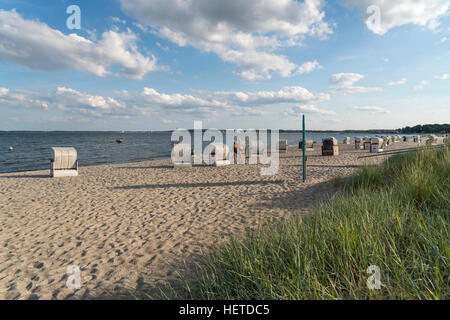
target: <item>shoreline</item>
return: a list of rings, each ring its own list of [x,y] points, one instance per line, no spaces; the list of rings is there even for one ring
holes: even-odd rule
[[[57,141],[53,141],[56,137],[50,138],[46,143],[45,136],[41,142],[40,139],[35,139],[28,142],[29,146],[25,145],[24,142],[16,141],[11,140],[7,145],[7,138],[3,142],[2,147],[6,150],[0,153],[0,174],[7,173],[14,173],[27,172],[39,170],[45,170],[50,167],[51,149],[52,146],[71,146],[78,150],[80,166],[86,167],[96,165],[135,163],[153,159],[157,160],[161,159],[170,158],[171,154],[170,141],[170,136],[164,137],[152,138],[147,141],[145,140],[148,135],[132,134],[128,137],[130,143],[118,144],[115,141],[116,136],[101,136],[100,140],[94,140],[90,143],[89,133],[85,138],[88,140],[79,142],[72,134],[66,137],[68,143],[61,143]],[[280,138],[285,139],[293,146],[297,145],[300,138],[299,134],[289,133],[283,133]],[[310,138],[320,144],[324,134],[313,134]],[[342,141],[347,135],[342,134],[337,140]],[[13,151],[8,151],[8,146],[14,146]],[[42,141],[45,147],[38,147]],[[327,136],[333,136],[330,132]]]
[[[113,162],[105,163],[91,164],[79,166],[82,167],[103,166],[111,165],[130,164],[134,164],[138,163],[151,161],[166,160],[170,160],[170,156],[163,156],[159,157],[158,156],[145,160],[130,161],[124,162]],[[2,175],[14,173],[31,173],[37,171],[43,171],[50,170],[50,159],[49,161],[49,168],[47,169],[35,169],[27,170],[15,171],[1,172],[0,170],[0,177]]]

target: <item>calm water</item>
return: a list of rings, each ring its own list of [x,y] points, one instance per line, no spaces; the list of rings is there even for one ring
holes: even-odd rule
[[[51,147],[73,147],[77,149],[80,166],[85,166],[101,164],[135,162],[160,158],[169,157],[171,152],[171,132],[127,132],[123,133],[117,132],[0,132],[0,173],[9,172],[50,169]],[[279,138],[286,139],[290,145],[296,145],[301,137],[301,133],[281,133]],[[340,143],[347,134],[308,134],[307,138],[320,142],[322,138],[329,136],[335,136]],[[115,143],[118,138],[123,138],[122,144]],[[10,145],[14,148],[12,152],[8,152]]]

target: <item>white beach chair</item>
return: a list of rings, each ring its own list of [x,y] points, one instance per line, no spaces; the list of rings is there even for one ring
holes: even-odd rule
[[[314,151],[314,141],[309,139],[306,139],[306,143],[305,145],[306,151]],[[299,142],[299,149],[302,150],[303,146],[303,142],[302,138]]]
[[[389,140],[388,140],[385,138],[381,139],[383,140],[383,142],[381,146],[382,151],[383,150],[387,149],[387,148],[389,144]]]
[[[349,137],[345,137],[343,140],[343,144],[350,144],[351,142],[351,138]]]
[[[370,150],[371,148],[371,141],[369,137],[364,137],[363,140],[363,149],[366,150]]]
[[[384,141],[383,142],[381,146],[381,149],[387,149],[387,147],[391,144],[391,140],[389,136],[383,136],[380,138]]]
[[[371,138],[371,144],[370,151],[371,153],[375,153],[382,152],[383,150],[384,140],[380,138],[376,137],[375,138]]]
[[[280,140],[278,144],[278,148],[277,149],[279,153],[286,153],[287,151],[287,149],[288,141],[285,139],[281,140]]]
[[[174,168],[183,167],[191,167],[192,165],[192,155],[191,146],[188,144],[173,144],[172,159],[173,164]]]
[[[52,147],[53,157],[51,160],[51,177],[57,177],[78,176],[78,167],[77,152],[75,148],[69,147]]]
[[[431,145],[437,145],[439,142],[439,137],[433,134],[432,134],[427,137],[427,139],[426,144]]]
[[[328,137],[330,138],[324,138],[322,141],[322,156],[335,156],[339,155],[339,148],[337,139],[333,137]]]
[[[209,165],[213,165],[217,167],[222,166],[226,166],[231,164],[231,162],[228,158],[230,150],[229,149],[228,145],[221,143],[213,143],[209,146],[211,146],[210,153],[203,159],[205,164]]]
[[[385,137],[385,142],[386,146],[393,144],[392,143],[392,138],[390,136],[386,136],[388,137]]]
[[[359,150],[363,148],[362,142],[362,138],[360,137],[355,137],[355,149]]]

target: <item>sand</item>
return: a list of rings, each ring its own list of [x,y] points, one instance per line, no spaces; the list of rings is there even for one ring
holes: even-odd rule
[[[380,162],[382,158],[357,159],[361,155],[369,152],[354,149],[353,145],[340,146],[341,155],[334,157],[321,157],[319,145],[316,150],[308,153],[308,184],[301,183],[300,150],[290,145],[287,154],[281,154],[279,173],[273,176],[260,176],[261,165],[234,165],[223,167],[172,168],[169,159],[148,161],[137,163],[80,167],[79,177],[49,178],[49,170],[18,173],[0,174],[0,299],[93,299],[137,292],[155,293],[163,285],[178,277],[177,272],[184,263],[191,263],[213,246],[227,240],[231,235],[242,236],[247,228],[256,228],[260,223],[292,214],[308,214],[317,200],[335,191],[335,178],[347,176],[365,162]],[[67,289],[67,268],[71,265],[79,266],[81,273],[81,289]],[[392,145],[389,149],[410,147],[415,144],[402,142]]]

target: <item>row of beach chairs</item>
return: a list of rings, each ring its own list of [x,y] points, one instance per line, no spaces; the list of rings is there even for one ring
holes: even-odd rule
[[[410,137],[390,136],[385,136],[381,137],[355,137],[354,140],[355,145],[355,149],[360,150],[367,150],[373,153],[378,153],[384,151],[388,146],[397,142],[404,141],[413,141],[419,143],[424,140],[420,140],[420,136]],[[334,156],[339,155],[339,147],[337,139],[331,137],[323,139],[322,144],[322,156]],[[427,137],[427,142],[428,140],[432,144],[438,143],[437,136],[431,136]],[[343,140],[343,145],[351,145],[351,138],[346,136]]]
[[[76,148],[70,147],[53,147],[50,171],[52,177],[61,177],[78,176],[78,161]],[[229,159],[230,151],[228,145],[216,143],[211,145],[211,147],[208,158],[202,156],[201,163],[206,165],[223,166],[231,164]],[[176,144],[174,147],[174,152],[178,152],[178,156],[177,158],[182,160],[173,162],[174,167],[191,166],[192,160],[191,162],[192,151],[190,145],[182,144]],[[245,146],[241,142],[238,146],[238,152],[245,152],[247,157],[248,157],[250,153],[260,155],[266,152],[265,147],[261,144],[245,149]],[[277,151],[280,153],[286,153],[288,144],[286,140],[280,140],[277,147]],[[190,161],[182,161],[185,159]]]
[[[212,143],[207,156],[193,154],[191,146],[186,144],[174,144],[173,152],[178,154],[177,161],[173,161],[174,167],[183,167],[192,165],[192,155],[194,158],[194,163],[200,163],[204,165],[223,166],[232,164],[229,157],[233,155],[226,144]],[[406,137],[397,136],[373,137],[354,137],[355,149],[360,150],[368,150],[373,153],[383,152],[389,145],[403,141],[407,142],[424,143],[430,145],[434,145],[444,143],[444,137],[439,137],[435,135]],[[52,147],[53,158],[51,160],[51,177],[57,177],[78,176],[78,162],[76,149],[71,147]],[[266,147],[262,144],[254,142],[250,142],[250,146],[246,147],[244,142],[237,141],[237,153],[241,156],[245,155],[246,158],[252,155],[259,155],[266,154]],[[335,156],[339,155],[339,145],[337,139],[333,137],[329,137],[322,140],[322,156]],[[288,145],[286,138],[279,141],[276,149],[278,153],[286,153]],[[311,140],[306,140],[306,151],[314,150],[314,142]],[[351,144],[351,137],[345,137],[342,144],[347,145]],[[299,148],[302,149],[303,145],[303,141],[299,141]],[[201,158],[196,161],[196,156]]]
[[[234,156],[234,150],[230,151],[228,145],[220,143],[211,143],[205,156],[204,154],[198,155],[194,153],[190,144],[174,144],[173,149],[173,163],[174,167],[187,167],[192,166],[192,163],[196,164],[216,166],[225,166],[231,164],[230,158]],[[245,147],[245,143],[238,141],[237,144],[237,157],[243,157],[247,158],[253,155],[262,155],[267,153],[266,146],[262,143],[251,141],[249,146]],[[276,148],[278,153],[286,153],[287,151],[288,144],[287,140],[280,140]]]

